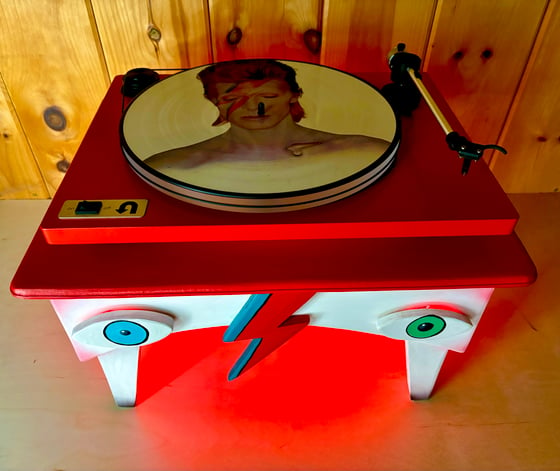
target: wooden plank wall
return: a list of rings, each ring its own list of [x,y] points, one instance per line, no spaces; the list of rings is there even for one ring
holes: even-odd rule
[[[560,87],[556,85],[560,64],[560,8],[556,0],[329,0],[51,0],[42,3],[34,0],[0,0],[0,199],[47,198],[55,193],[112,78],[134,67],[185,68],[233,58],[270,57],[321,63],[352,72],[387,71],[386,54],[397,42],[405,42],[409,50],[423,57],[423,71],[431,75],[474,142],[503,144],[510,153],[489,155],[490,165],[506,192],[554,192],[560,187],[560,159],[556,156],[560,143]]]

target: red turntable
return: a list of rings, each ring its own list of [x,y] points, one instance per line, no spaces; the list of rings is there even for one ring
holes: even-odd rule
[[[534,265],[514,231],[519,216],[483,160],[459,170],[456,152],[466,161],[479,160],[481,149],[450,128],[462,129],[426,76],[421,81],[422,93],[433,101],[420,103],[409,117],[377,89],[387,82],[387,74],[368,74],[358,77],[327,67],[297,62],[260,59],[213,64],[161,78],[153,71],[134,71],[134,80],[147,79],[150,85],[131,99],[129,76],[115,78],[11,283],[15,297],[50,299],[80,359],[99,358],[117,405],[134,406],[137,398],[136,384],[141,348],[181,331],[227,325],[223,341],[252,340],[229,374],[231,381],[309,325],[380,334],[405,342],[410,396],[414,399],[428,399],[448,350],[465,351],[495,287],[526,286],[537,277]],[[448,117],[448,140],[444,140],[435,107]],[[412,66],[403,66],[397,53],[399,73],[420,81]],[[37,268],[43,266],[56,267],[48,275]]]

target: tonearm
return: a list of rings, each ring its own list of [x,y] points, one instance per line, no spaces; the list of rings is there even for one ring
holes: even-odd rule
[[[422,97],[438,121],[446,136],[446,142],[451,150],[458,152],[459,157],[463,159],[462,174],[467,175],[472,161],[478,161],[483,155],[484,150],[491,149],[507,154],[506,149],[496,144],[484,145],[472,142],[464,136],[453,130],[451,126],[423,83],[420,71],[421,60],[419,56],[405,51],[406,45],[400,42],[388,57],[388,62],[391,72],[391,83],[384,86],[381,91],[384,96],[391,104],[398,114],[409,115],[419,104]]]

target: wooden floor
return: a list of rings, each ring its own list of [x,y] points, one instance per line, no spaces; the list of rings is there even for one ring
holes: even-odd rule
[[[0,453],[0,471],[161,470],[560,470],[560,194],[510,195],[521,215],[517,230],[537,266],[540,278],[529,288],[497,289],[466,353],[449,353],[430,401],[410,402],[407,397],[403,346],[400,342],[364,334],[309,328],[249,372],[231,383],[226,380],[228,370],[245,345],[220,343],[221,328],[177,335],[177,349],[145,359],[169,384],[154,385],[146,375],[140,377],[141,404],[132,410],[116,408],[97,360],[80,363],[48,302],[12,298],[8,284],[49,202],[45,201],[0,201]],[[167,362],[180,349],[183,361]]]

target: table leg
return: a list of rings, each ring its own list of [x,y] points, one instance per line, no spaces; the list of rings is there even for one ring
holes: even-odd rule
[[[408,386],[411,400],[418,400],[428,399],[431,394],[440,370],[448,350],[441,347],[425,344],[415,341],[405,341]]]
[[[136,402],[139,355],[140,347],[127,347],[117,349],[101,355],[98,358],[106,377],[115,401],[118,406],[125,407],[134,407]]]

